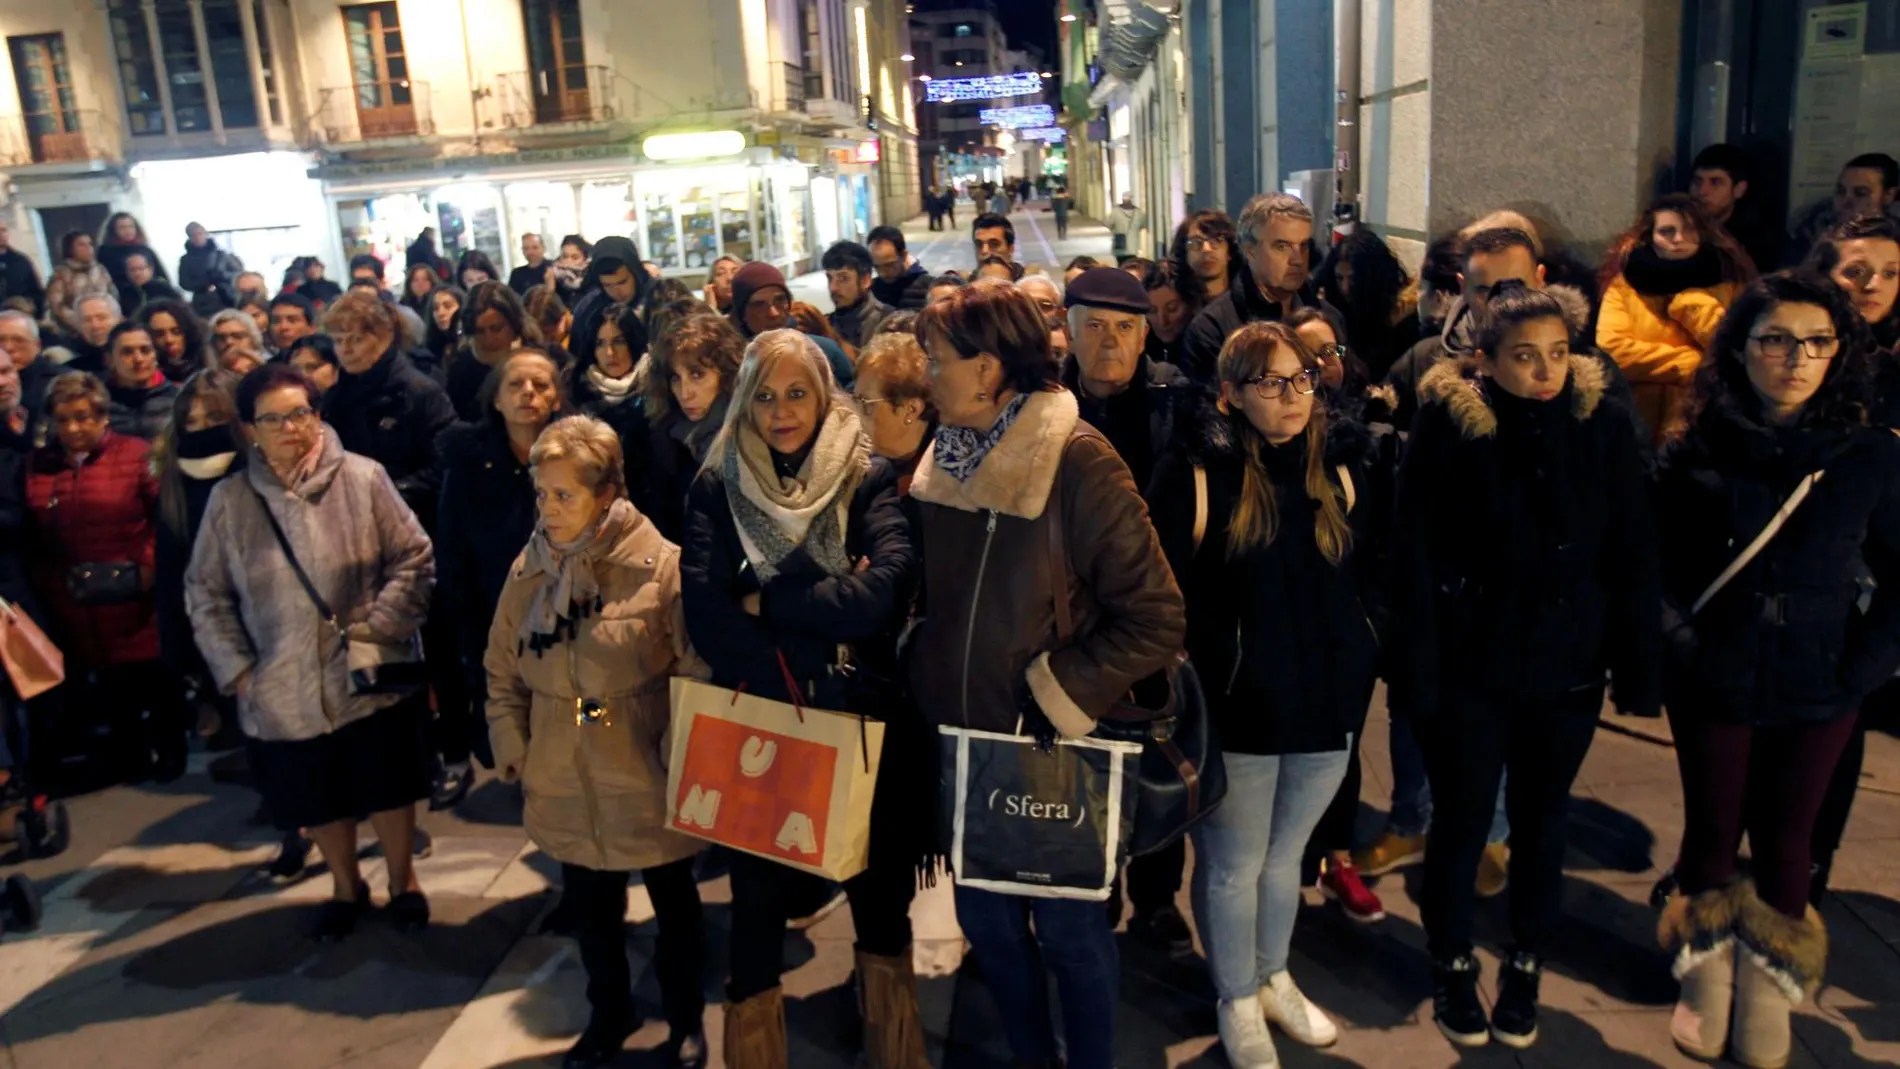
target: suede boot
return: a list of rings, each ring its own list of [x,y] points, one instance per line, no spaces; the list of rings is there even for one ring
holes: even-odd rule
[[[1731,1060],[1750,1069],[1783,1069],[1789,1060],[1791,1048],[1791,1001],[1778,982],[1753,954],[1744,950],[1737,953],[1734,997],[1735,1001],[1728,1052]]]
[[[1779,1069],[1787,1063],[1791,1046],[1790,1017],[1792,1006],[1813,995],[1820,983],[1827,954],[1827,932],[1818,914],[1810,905],[1801,919],[1791,918],[1760,900],[1752,883],[1744,882],[1736,928],[1736,992],[1729,1047],[1730,1058],[1751,1069]]]
[[[1692,1057],[1711,1060],[1721,1057],[1728,1039],[1735,980],[1735,930],[1744,888],[1740,883],[1690,896],[1677,894],[1668,899],[1658,924],[1659,944],[1676,954],[1672,970],[1682,987],[1671,1023],[1671,1035],[1678,1047]]]
[[[727,1004],[724,1022],[724,1061],[728,1069],[787,1069],[788,1059],[782,988],[775,987],[740,1002]]]
[[[864,1048],[870,1069],[930,1069],[919,1012],[911,954],[908,947],[901,956],[888,957],[858,952],[856,958]]]

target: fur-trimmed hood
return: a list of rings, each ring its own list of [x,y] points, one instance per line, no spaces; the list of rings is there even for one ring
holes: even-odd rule
[[[1418,389],[1422,402],[1443,404],[1464,438],[1473,439],[1495,436],[1498,424],[1496,413],[1485,394],[1475,359],[1444,360],[1430,369],[1420,380]],[[1601,359],[1574,353],[1570,357],[1566,387],[1571,397],[1572,412],[1580,422],[1589,420],[1599,408],[1608,389],[1609,378]]]
[[[1068,441],[1080,419],[1076,397],[1066,390],[1051,390],[1031,395],[1013,424],[966,482],[937,471],[934,460],[935,442],[921,457],[911,484],[911,494],[918,500],[971,512],[993,510],[1029,521],[1040,517],[1045,507]]]
[[[1584,292],[1572,286],[1552,283],[1542,291],[1554,298],[1561,307],[1572,338],[1573,347],[1588,348],[1595,344],[1591,337],[1592,301]],[[1466,359],[1475,356],[1476,346],[1475,329],[1475,313],[1461,295],[1446,317],[1440,338],[1448,354]]]

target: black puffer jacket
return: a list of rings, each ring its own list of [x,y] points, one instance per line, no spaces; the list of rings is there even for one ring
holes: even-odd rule
[[[108,382],[108,418],[111,429],[117,433],[140,438],[148,442],[155,440],[172,417],[175,400],[181,388],[178,384],[159,378],[157,382],[143,387],[127,388],[115,382]]]
[[[440,436],[441,493],[434,536],[437,568],[437,586],[457,630],[457,645],[473,696],[485,695],[486,675],[483,666],[491,622],[511,567],[528,542],[537,521],[534,490],[528,466],[517,459],[504,429],[491,420],[480,424],[457,424]]]
[[[1224,750],[1257,755],[1341,750],[1362,728],[1374,685],[1379,646],[1375,623],[1383,617],[1381,591],[1393,485],[1392,434],[1375,436],[1361,425],[1336,420],[1327,430],[1325,465],[1328,481],[1343,510],[1348,502],[1342,468],[1352,482],[1349,554],[1337,566],[1322,556],[1315,536],[1317,504],[1305,491],[1307,444],[1304,436],[1279,447],[1261,446],[1278,508],[1277,534],[1271,544],[1230,557],[1228,528],[1241,499],[1246,460],[1239,427],[1208,405],[1186,446],[1171,452],[1158,471],[1151,503],[1154,524],[1187,602],[1187,647],[1201,676],[1217,736]],[[1205,469],[1208,501],[1203,542],[1194,548],[1195,466]]]
[[[1063,383],[1077,398],[1081,420],[1102,433],[1127,465],[1139,490],[1148,497],[1161,458],[1176,442],[1176,425],[1191,422],[1193,408],[1200,394],[1177,367],[1142,356],[1129,386],[1123,393],[1104,399],[1095,397],[1079,386],[1080,366],[1073,355],[1064,362]]]
[[[412,364],[397,342],[369,371],[360,375],[342,374],[322,399],[322,416],[337,432],[345,450],[373,459],[383,465],[402,497],[427,530],[432,530],[441,480],[436,440],[456,420],[453,408],[443,388]]]
[[[1443,362],[1426,373],[1419,390],[1425,401],[1414,424],[1397,486],[1393,546],[1391,698],[1393,711],[1427,718],[1450,704],[1476,702],[1510,716],[1520,708],[1598,691],[1613,671],[1617,704],[1626,711],[1654,716],[1659,706],[1661,646],[1658,553],[1642,455],[1629,409],[1608,394],[1608,372],[1600,359],[1573,354],[1563,392],[1547,403],[1522,400],[1470,375],[1462,363]]]
[[[1181,370],[1195,383],[1210,384],[1216,380],[1219,353],[1227,338],[1246,323],[1257,321],[1279,321],[1301,308],[1324,305],[1310,280],[1291,300],[1284,304],[1269,301],[1261,293],[1244,259],[1228,292],[1210,302],[1190,323],[1177,346],[1181,355]]]
[[[1900,441],[1885,428],[1769,428],[1727,408],[1712,408],[1669,450],[1659,474],[1656,499],[1662,536],[1671,713],[1723,722],[1773,726],[1830,720],[1846,713],[1900,666],[1900,527]],[[1805,474],[1825,472],[1776,537],[1692,619],[1689,610],[1717,575],[1759,534]],[[1870,567],[1879,587],[1865,616],[1857,610],[1858,578]]]
[[[204,246],[193,246],[188,242],[178,265],[178,285],[191,297],[194,308],[204,315],[204,307],[212,311],[235,306],[235,279],[244,269],[242,261],[235,255],[219,248],[214,240],[208,238]]]

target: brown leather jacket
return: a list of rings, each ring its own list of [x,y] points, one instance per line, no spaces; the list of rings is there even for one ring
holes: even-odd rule
[[[921,459],[910,490],[922,516],[927,610],[913,640],[911,679],[918,704],[931,723],[1014,733],[1022,696],[1027,689],[1051,724],[1068,737],[1081,737],[1137,681],[1163,668],[1183,644],[1185,606],[1128,468],[1098,432],[1070,440],[1079,423],[1076,399],[1065,390],[1032,395],[1015,423],[968,481],[960,482],[935,468],[934,449]],[[1066,595],[1074,609],[1075,637],[1058,650],[1047,509],[1059,464],[1061,471],[1061,514],[1069,573]]]

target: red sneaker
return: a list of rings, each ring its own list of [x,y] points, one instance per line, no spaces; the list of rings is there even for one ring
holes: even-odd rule
[[[1374,923],[1385,919],[1386,914],[1381,901],[1364,883],[1357,870],[1351,863],[1328,860],[1317,886],[1326,899],[1336,902],[1350,919],[1363,923]]]

